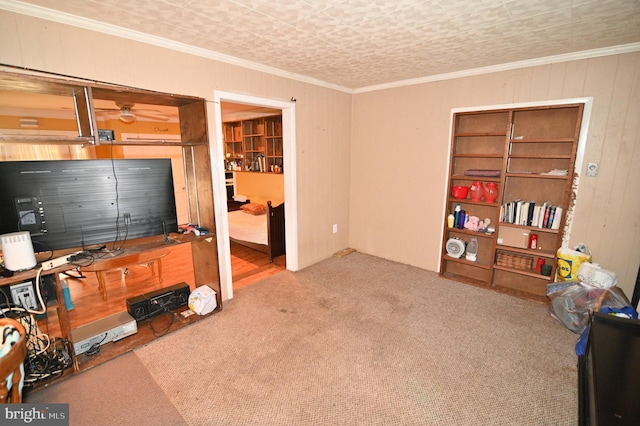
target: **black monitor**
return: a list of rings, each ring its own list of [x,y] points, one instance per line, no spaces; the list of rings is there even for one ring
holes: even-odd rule
[[[94,245],[121,242],[127,239],[177,232],[178,226],[171,163],[171,159],[100,159],[92,160],[12,161],[0,162],[0,234],[29,230],[36,252],[74,247],[89,248]]]

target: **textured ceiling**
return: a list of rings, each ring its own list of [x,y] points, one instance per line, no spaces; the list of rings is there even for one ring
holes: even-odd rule
[[[640,0],[172,0],[28,0],[21,2],[2,0],[0,5],[10,3],[35,5],[144,33],[350,89],[358,89],[425,77],[622,45],[640,43]]]

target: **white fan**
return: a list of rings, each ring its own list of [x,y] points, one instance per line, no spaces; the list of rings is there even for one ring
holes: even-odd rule
[[[445,248],[449,256],[456,258],[460,258],[464,253],[466,244],[461,240],[457,238],[449,238],[446,243]]]
[[[159,110],[151,109],[144,109],[134,108],[135,104],[131,103],[116,103],[118,109],[112,108],[96,108],[96,114],[110,114],[117,113],[117,118],[124,123],[131,123],[136,120],[137,116],[149,118],[154,120],[165,121],[169,121],[170,116]]]

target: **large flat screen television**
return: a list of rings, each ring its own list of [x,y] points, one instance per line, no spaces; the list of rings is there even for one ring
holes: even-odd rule
[[[123,242],[129,239],[174,232],[178,229],[171,163],[170,159],[100,159],[94,160],[14,161],[0,162],[0,234],[29,230],[36,253],[65,248],[89,248],[94,245]]]

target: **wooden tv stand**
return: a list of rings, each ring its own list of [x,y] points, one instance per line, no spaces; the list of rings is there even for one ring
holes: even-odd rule
[[[100,270],[106,271],[110,269],[135,264],[141,259],[145,261],[156,258],[159,253],[168,255],[162,257],[166,271],[163,287],[173,285],[176,275],[189,284],[192,290],[196,287],[206,284],[217,293],[217,307],[211,315],[220,311],[222,307],[217,265],[217,253],[215,237],[209,236],[196,236],[192,234],[171,234],[167,243],[162,236],[147,237],[128,241],[122,247],[122,255],[100,259],[93,264]],[[47,304],[46,314],[50,322],[46,329],[52,337],[60,337],[68,340],[73,367],[65,371],[61,378],[69,377],[75,373],[90,368],[150,342],[159,337],[150,326],[154,318],[138,321],[138,333],[120,340],[101,345],[99,353],[91,356],[84,354],[76,356],[73,350],[73,343],[71,330],[92,321],[79,317],[77,302],[73,311],[67,311],[63,292],[61,275],[78,269],[83,272],[91,273],[91,268],[83,267],[82,263],[65,265],[42,272],[42,276],[53,276],[55,283],[55,301]],[[11,277],[0,277],[0,286],[8,295],[10,285],[28,281],[35,281],[40,266],[27,271],[17,272]],[[97,285],[94,289],[98,305],[89,308],[105,318],[112,313],[114,302],[118,311],[127,311],[126,304],[102,299]],[[209,316],[192,315],[185,318],[178,314],[176,319],[171,325],[169,333]],[[29,391],[33,392],[60,379],[38,381]],[[178,263],[191,274],[183,274],[179,271],[172,274],[171,268]],[[78,249],[55,251],[54,258],[78,251]],[[175,311],[189,310],[186,305]],[[147,292],[142,288],[141,293]]]

